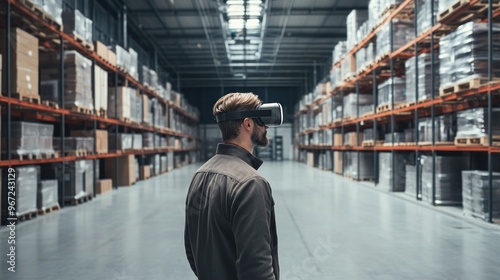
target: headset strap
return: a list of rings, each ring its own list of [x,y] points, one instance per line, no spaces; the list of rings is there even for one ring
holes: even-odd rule
[[[238,120],[246,118],[252,118],[267,117],[272,116],[272,114],[271,110],[249,110],[251,111],[246,111],[226,112],[220,113],[215,116],[217,123],[230,120]]]

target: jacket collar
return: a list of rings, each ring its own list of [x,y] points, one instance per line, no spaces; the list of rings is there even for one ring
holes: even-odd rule
[[[263,161],[250,153],[246,150],[238,146],[230,144],[220,143],[217,146],[216,154],[221,154],[233,156],[239,158],[251,166],[256,170],[262,165]]]

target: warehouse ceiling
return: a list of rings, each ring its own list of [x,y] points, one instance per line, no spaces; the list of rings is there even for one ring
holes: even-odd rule
[[[130,0],[121,0],[127,6],[127,19],[139,28],[158,48],[158,63],[168,72],[173,80],[179,79],[181,88],[198,87],[228,87],[244,83],[249,86],[291,86],[296,87],[305,85],[307,77],[312,80],[314,70],[322,68],[328,70],[333,48],[337,42],[346,38],[346,17],[352,9],[366,9],[368,0],[353,1],[349,0],[146,0],[142,1]],[[324,76],[324,71],[316,71],[317,81]]]

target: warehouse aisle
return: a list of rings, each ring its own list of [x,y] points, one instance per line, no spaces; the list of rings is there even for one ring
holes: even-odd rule
[[[500,229],[477,225],[364,186],[342,178],[295,162],[265,162],[259,171],[271,181],[276,204],[282,280],[312,279],[499,279]],[[4,226],[0,231],[0,250],[1,254],[0,279],[88,279],[130,280],[135,279],[195,279],[186,261],[183,247],[184,199],[191,176],[199,165],[192,165],[135,185],[131,188],[124,188],[77,207],[68,207],[56,213],[22,223],[17,228],[17,274],[6,274],[7,231]]]

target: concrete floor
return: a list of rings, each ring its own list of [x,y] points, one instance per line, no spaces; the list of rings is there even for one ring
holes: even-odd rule
[[[271,183],[276,204],[282,280],[307,279],[441,279],[500,279],[500,225],[488,225],[448,214],[420,203],[364,186],[338,176],[293,162],[265,162],[260,171]],[[184,199],[192,175],[199,165],[192,165],[134,185],[130,188],[123,188],[76,207],[67,207],[57,212],[19,224],[17,228],[16,274],[7,272],[6,256],[8,232],[4,226],[0,231],[0,279],[95,279],[118,280],[147,279],[195,279],[185,257],[183,243]]]

